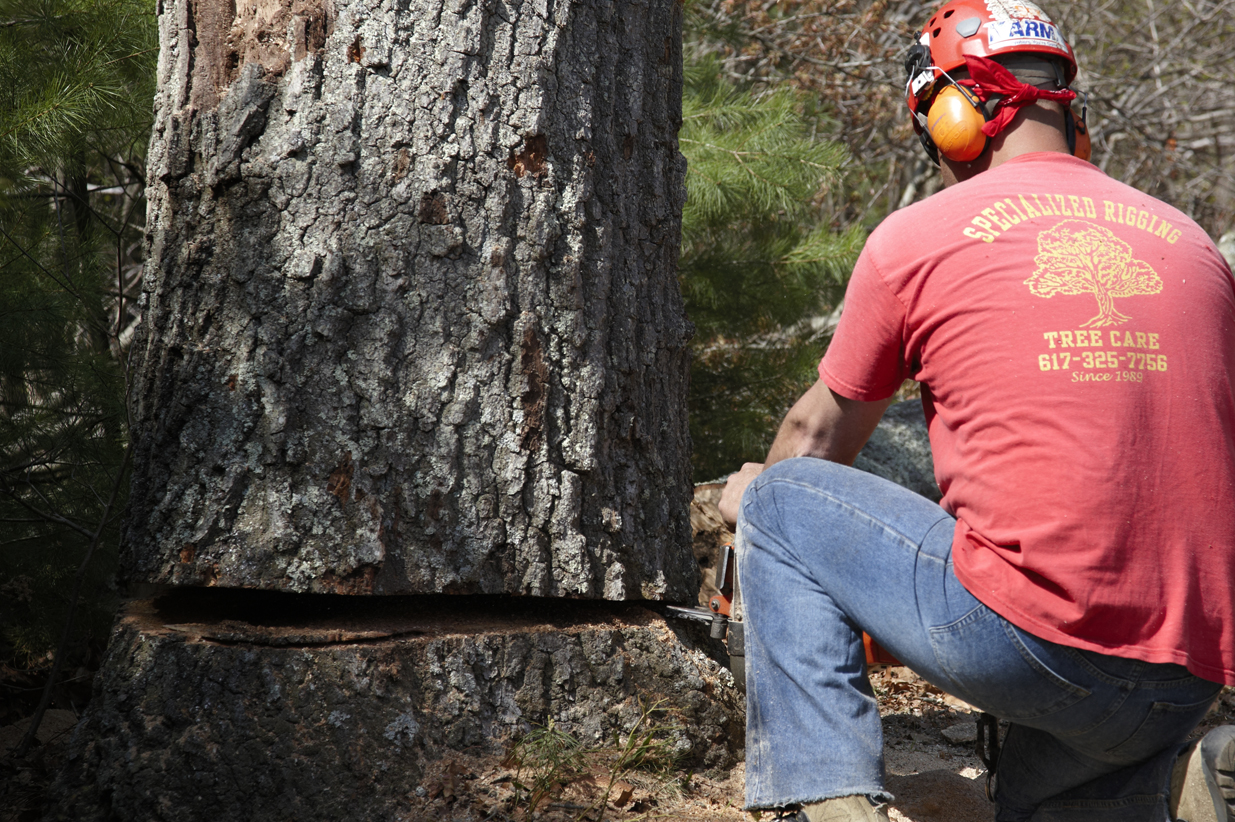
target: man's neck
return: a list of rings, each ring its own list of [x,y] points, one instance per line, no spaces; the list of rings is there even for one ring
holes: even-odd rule
[[[1058,152],[1070,154],[1064,129],[1064,114],[1061,105],[1051,102],[1038,102],[1021,109],[1008,127],[992,140],[985,151],[973,162],[959,162],[941,158],[941,173],[945,187],[969,179],[984,171],[994,168],[1016,157],[1033,152]]]

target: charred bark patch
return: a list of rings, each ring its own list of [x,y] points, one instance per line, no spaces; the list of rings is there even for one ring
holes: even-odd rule
[[[548,368],[545,362],[540,338],[533,327],[528,327],[524,333],[521,357],[521,368],[525,381],[525,386],[521,396],[523,408],[524,420],[520,435],[520,447],[524,450],[537,451],[543,439],[544,414],[547,394]]]
[[[448,225],[447,203],[445,195],[440,192],[428,192],[422,195],[418,215],[418,219],[420,223],[435,225]]]
[[[522,150],[512,152],[507,165],[514,173],[517,178],[522,178],[525,174],[529,174],[538,179],[546,175],[547,140],[544,135],[536,134],[525,138]]]
[[[349,498],[354,470],[351,452],[344,452],[343,460],[329,475],[327,485],[327,491],[338,498],[345,506]]]

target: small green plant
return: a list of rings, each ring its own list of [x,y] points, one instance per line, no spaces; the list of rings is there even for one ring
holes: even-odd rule
[[[650,795],[671,790],[678,778],[674,771],[679,758],[676,741],[679,729],[673,724],[657,720],[666,713],[660,701],[649,705],[640,703],[638,718],[628,733],[617,735],[611,744],[587,748],[570,734],[563,731],[550,719],[547,725],[529,732],[514,743],[502,764],[516,771],[512,780],[514,809],[527,822],[552,803],[561,801],[568,790],[576,789],[590,800],[590,805],[573,805],[578,822],[603,822],[611,803],[623,805],[630,799],[614,795],[615,790],[622,793],[626,780],[637,781]],[[628,793],[634,786],[625,785]]]
[[[598,812],[594,822],[603,822],[615,785],[639,772],[652,776],[656,789],[663,789],[674,781],[673,771],[679,758],[674,742],[675,726],[654,722],[655,715],[663,713],[661,700],[648,706],[641,704],[640,717],[623,741],[619,735],[617,743],[613,748],[595,751],[604,761],[608,761],[608,770],[604,793],[588,810]]]
[[[516,809],[524,808],[524,819],[530,819],[540,807],[560,797],[567,787],[587,773],[585,752],[577,739],[557,728],[551,717],[547,726],[533,730],[515,742],[503,764],[516,770],[512,783],[515,792],[514,803]]]

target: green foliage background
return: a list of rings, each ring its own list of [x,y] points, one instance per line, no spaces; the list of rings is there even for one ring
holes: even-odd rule
[[[128,435],[124,409],[123,339],[137,316],[125,295],[137,285],[144,205],[142,164],[150,127],[157,47],[153,0],[0,0],[0,638],[8,651],[29,662],[48,653],[59,641],[76,577],[91,544],[99,546],[82,579],[84,612],[78,622],[86,635],[105,636],[113,605],[107,587],[113,569],[125,487],[124,469]]]
[[[839,181],[848,152],[839,144],[815,138],[808,98],[787,88],[760,97],[723,79],[719,62],[701,57],[687,66],[679,147],[688,160],[680,271],[687,314],[696,327],[689,403],[695,481],[717,479],[748,461],[763,461],[783,413],[816,378],[816,367],[832,330],[827,316],[838,303],[866,233],[857,226],[839,229],[819,205],[826,189]]]

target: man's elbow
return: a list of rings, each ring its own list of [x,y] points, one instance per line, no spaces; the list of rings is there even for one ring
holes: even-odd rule
[[[791,412],[785,419],[781,428],[786,448],[786,457],[824,457],[829,438],[827,429],[822,429],[810,419],[803,415],[795,415]]]
[[[815,420],[805,417],[797,417],[790,415],[785,419],[782,430],[785,447],[781,458],[804,457],[812,457],[847,464],[852,464],[861,446],[855,448],[843,438],[837,436],[838,432],[834,427],[818,425]]]

